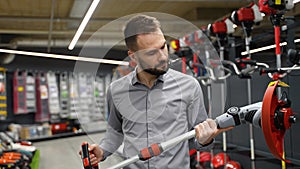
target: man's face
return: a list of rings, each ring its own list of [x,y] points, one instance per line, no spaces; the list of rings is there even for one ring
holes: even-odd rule
[[[167,48],[166,41],[161,31],[160,30],[154,33],[144,34],[142,34],[137,36],[137,49],[138,49],[134,54],[137,63],[140,69],[144,71],[153,75],[161,75],[167,72],[168,68],[168,52]]]

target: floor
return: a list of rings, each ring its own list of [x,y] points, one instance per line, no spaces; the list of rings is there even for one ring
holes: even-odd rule
[[[33,143],[40,151],[40,158],[39,169],[83,169],[82,161],[78,153],[81,148],[81,143],[86,140],[89,144],[98,143],[104,135],[104,133],[96,133],[98,134],[93,134],[81,136],[72,137],[53,140],[37,142]],[[105,169],[117,163],[122,160],[118,155],[113,155],[109,157],[104,161],[100,163],[99,168],[101,169]]]

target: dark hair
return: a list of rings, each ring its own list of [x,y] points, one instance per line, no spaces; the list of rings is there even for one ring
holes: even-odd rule
[[[136,41],[137,35],[142,34],[152,33],[162,28],[161,27],[160,22],[154,17],[149,16],[140,14],[128,19],[130,20],[126,23],[124,31],[125,41],[127,48],[131,50],[136,51]]]

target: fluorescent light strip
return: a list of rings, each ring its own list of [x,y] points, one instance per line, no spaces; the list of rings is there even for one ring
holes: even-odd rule
[[[39,57],[51,58],[58,59],[72,60],[79,61],[91,62],[98,63],[110,64],[121,65],[125,65],[125,66],[129,65],[129,63],[125,61],[121,61],[105,59],[101,59],[86,57],[82,57],[66,55],[53,54],[36,52],[21,51],[17,50],[4,49],[0,49],[0,53],[6,53],[23,55]]]
[[[98,3],[101,1],[99,0],[94,0],[91,5],[86,14],[80,25],[73,38],[71,42],[68,47],[69,50],[73,50],[78,40],[85,28],[92,15],[94,11],[98,5]]]
[[[274,48],[276,47],[275,43],[274,45],[271,45],[255,49],[250,50],[250,54],[255,53],[262,51],[263,51]],[[287,42],[284,42],[280,43],[280,46],[284,46],[287,45]],[[241,55],[246,55],[249,53],[246,51],[242,52],[241,51]],[[294,43],[296,43],[300,42],[300,39],[296,39],[295,41],[294,39]]]
[[[300,2],[300,0],[294,0],[293,3],[295,4],[299,2]]]

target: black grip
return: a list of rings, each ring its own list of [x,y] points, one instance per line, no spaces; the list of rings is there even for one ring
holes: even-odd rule
[[[270,73],[279,73],[280,74],[285,73],[285,71],[279,68],[261,68],[260,71],[260,75]]]
[[[81,148],[82,146],[82,160],[84,168],[85,169],[98,169],[98,164],[96,164],[92,166],[90,161],[90,157],[88,148],[89,146],[87,142],[83,142]]]
[[[256,60],[250,60],[240,59],[236,61],[237,63],[241,64],[241,63],[250,65],[255,66],[256,64]]]

